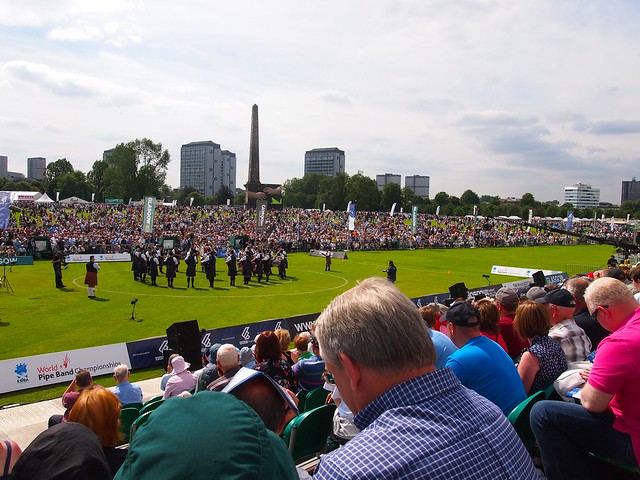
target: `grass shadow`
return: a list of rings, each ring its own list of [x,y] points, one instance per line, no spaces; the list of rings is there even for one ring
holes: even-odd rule
[[[107,298],[97,297],[95,298],[94,298],[91,300],[98,302],[108,302],[111,300]]]
[[[11,325],[9,324],[11,323],[7,322],[0,321],[0,327],[3,327]]]

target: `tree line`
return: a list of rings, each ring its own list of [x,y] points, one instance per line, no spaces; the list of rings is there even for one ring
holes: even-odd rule
[[[349,202],[354,202],[359,211],[389,211],[395,202],[397,211],[409,212],[417,205],[419,213],[459,216],[474,214],[486,216],[517,216],[526,220],[531,209],[536,217],[565,217],[571,209],[575,217],[586,218],[630,215],[636,219],[640,213],[640,201],[625,202],[618,208],[595,208],[577,209],[569,203],[560,204],[556,201],[539,202],[528,192],[523,194],[520,200],[502,201],[499,196],[479,195],[468,188],[459,197],[440,191],[431,199],[416,195],[412,190],[395,183],[387,183],[380,192],[374,180],[359,172],[353,176],[343,173],[330,177],[317,174],[308,174],[301,178],[294,178],[284,181],[283,206],[311,209],[345,210]],[[214,196],[204,196],[194,188],[172,189],[165,183],[167,170],[171,159],[168,151],[160,144],[144,138],[120,144],[109,150],[102,160],[96,160],[87,174],[75,169],[65,158],[48,163],[43,182],[11,181],[0,177],[0,190],[28,190],[45,192],[54,200],[58,191],[61,199],[74,196],[89,200],[93,197],[95,202],[102,202],[110,198],[122,199],[126,203],[130,198],[138,200],[147,195],[197,206],[223,204],[241,205],[244,201],[244,191],[234,192],[224,185]]]

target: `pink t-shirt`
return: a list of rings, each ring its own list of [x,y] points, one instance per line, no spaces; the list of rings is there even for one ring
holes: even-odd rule
[[[616,331],[601,341],[598,347],[595,361],[588,380],[589,384],[596,389],[607,394],[615,394],[609,405],[610,410],[615,414],[614,429],[630,434],[632,441],[636,458],[640,463],[640,370],[637,366],[637,362],[640,357],[640,307],[633,313]]]

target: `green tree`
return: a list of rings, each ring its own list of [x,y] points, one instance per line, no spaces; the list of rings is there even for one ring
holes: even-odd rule
[[[57,181],[61,199],[67,198],[71,196],[76,196],[88,201],[91,201],[91,194],[93,191],[93,187],[88,182],[84,173],[78,170],[62,175]]]
[[[195,207],[198,206],[204,206],[205,204],[205,198],[201,193],[197,191],[194,191],[190,193],[185,198],[185,205],[188,206],[190,205],[190,199],[193,198],[193,205],[191,205]]]
[[[524,207],[532,207],[536,206],[535,198],[534,198],[533,194],[529,193],[525,193],[524,195],[523,193],[520,203],[520,205]]]
[[[461,201],[463,205],[477,205],[480,203],[480,199],[476,193],[469,189],[464,191],[460,198]]]
[[[348,174],[344,173],[338,173],[333,180],[332,200],[332,204],[331,208],[334,210],[339,211],[345,210],[348,202],[346,199],[346,185],[349,178]]]
[[[139,199],[146,195],[157,196],[163,188],[166,177],[167,168],[170,161],[170,156],[167,150],[162,150],[162,143],[155,143],[148,139],[144,138],[117,145],[105,160],[108,166],[102,179],[106,180],[105,195],[112,197],[128,199],[133,198]]]
[[[87,174],[87,180],[92,187],[95,194],[95,202],[103,202],[105,198],[105,191],[108,184],[108,180],[107,173],[109,166],[107,162],[103,160],[98,160],[94,162],[91,169]]]
[[[390,183],[387,183],[384,187],[381,194],[381,207],[383,211],[389,211],[394,203],[397,203],[396,208],[398,212],[404,206],[403,199],[402,191],[400,185],[394,182]]]
[[[440,192],[435,195],[434,200],[434,204],[437,206],[441,206],[441,207],[448,204],[449,202],[449,195],[445,192]]]
[[[349,177],[346,186],[347,200],[356,202],[358,211],[377,211],[380,201],[380,193],[377,188],[376,182],[372,179],[360,173]]]
[[[214,204],[222,205],[226,205],[228,199],[233,201],[234,195],[230,189],[227,185],[221,184],[221,185],[213,199]]]
[[[74,168],[70,162],[63,158],[64,159],[59,159],[47,165],[44,175],[44,185],[46,193],[54,200],[56,196],[55,192],[60,190],[59,183],[63,175],[74,172]]]

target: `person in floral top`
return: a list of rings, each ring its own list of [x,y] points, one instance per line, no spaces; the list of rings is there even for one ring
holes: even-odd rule
[[[518,365],[518,372],[522,380],[527,395],[543,390],[553,383],[556,378],[567,369],[567,360],[560,343],[552,339],[547,335],[550,328],[550,315],[544,305],[534,302],[528,301],[517,307],[514,323],[514,330],[519,336],[528,340],[531,346],[526,349],[522,356]]]
[[[256,364],[255,369],[264,373],[270,377],[283,387],[295,393],[298,391],[298,386],[290,366],[288,362],[281,357],[281,353],[279,340],[273,331],[265,331],[259,335],[256,340],[255,351]]]

